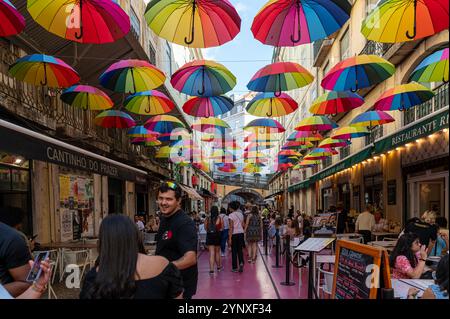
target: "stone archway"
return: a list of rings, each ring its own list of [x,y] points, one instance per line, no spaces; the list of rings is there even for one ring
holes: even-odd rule
[[[236,200],[243,204],[250,202],[256,205],[264,205],[264,199],[261,194],[254,190],[249,188],[239,188],[241,189],[237,189],[230,192],[223,198],[222,203],[226,205],[231,202]]]

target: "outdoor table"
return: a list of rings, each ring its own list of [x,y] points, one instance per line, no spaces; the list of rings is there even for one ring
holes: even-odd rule
[[[427,288],[435,282],[433,280],[423,279],[391,279],[392,288],[394,289],[394,296],[395,298],[406,299],[407,297],[408,290],[411,288],[415,288],[419,290],[418,296],[420,297]]]
[[[341,234],[336,234],[336,237],[339,239],[344,238],[359,237],[362,235],[358,233],[343,233]]]
[[[375,241],[378,241],[378,237],[398,237],[399,233],[393,232],[372,232],[372,235],[375,236]]]
[[[397,241],[372,241],[367,244],[373,246],[381,247],[391,252],[396,245]]]

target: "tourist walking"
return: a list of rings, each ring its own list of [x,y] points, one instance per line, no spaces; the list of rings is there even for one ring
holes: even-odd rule
[[[232,248],[232,272],[242,272],[244,264],[243,250],[244,242],[244,218],[243,213],[239,209],[241,204],[237,201],[234,201],[229,204],[233,212],[229,216],[229,238],[228,243]]]
[[[220,210],[220,215],[219,215],[223,222],[223,228],[221,232],[221,257],[223,257],[225,256],[227,240],[228,240],[229,230],[229,218],[227,214],[227,211],[223,206]]]
[[[205,219],[205,228],[207,231],[206,241],[206,245],[208,248],[210,256],[209,261],[210,265],[210,269],[209,273],[214,275],[214,264],[217,268],[217,271],[221,271],[223,267],[222,267],[220,251],[221,234],[223,227],[223,223],[221,218],[219,215],[219,210],[217,206],[212,206],[210,216]]]
[[[263,229],[263,224],[257,207],[253,206],[247,218],[245,225],[245,238],[248,244],[249,263],[254,263],[256,260],[258,247],[256,246],[261,239]]]

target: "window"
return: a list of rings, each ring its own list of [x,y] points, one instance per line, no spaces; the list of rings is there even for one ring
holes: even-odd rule
[[[154,65],[156,65],[156,50],[153,46],[151,42],[149,40],[149,62]]]
[[[340,151],[340,160],[342,160],[348,156],[349,156],[350,152],[350,145],[348,145],[346,146],[341,148]]]
[[[369,136],[368,134],[365,138],[365,145],[368,145],[374,142],[379,139],[383,136],[383,127],[384,126],[380,125],[371,130]]]
[[[347,28],[340,40],[340,56],[341,60],[344,60],[350,56],[350,51],[349,32],[349,28]]]
[[[138,17],[133,8],[131,8],[130,13],[130,20],[132,29],[137,36],[138,39],[140,36],[140,21]]]
[[[322,161],[323,167],[323,168],[327,168],[327,167],[331,166],[332,162],[332,156],[328,156]]]
[[[165,72],[166,71],[169,73],[167,74],[172,74],[172,50],[170,45],[169,42],[166,41],[165,51],[165,55],[166,55],[164,64],[165,68]]]

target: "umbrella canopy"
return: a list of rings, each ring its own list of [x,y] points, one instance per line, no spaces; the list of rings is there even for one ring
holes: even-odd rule
[[[224,163],[220,165],[219,164],[218,170],[224,172],[230,173],[238,171],[235,165],[231,163]]]
[[[247,86],[248,90],[259,92],[275,92],[276,96],[280,96],[281,92],[297,89],[305,86],[313,82],[314,76],[307,70],[297,63],[289,62],[277,62],[268,65],[259,70],[251,79]]]
[[[209,164],[203,161],[198,163],[193,161],[192,166],[205,172],[208,173],[210,172]]]
[[[367,129],[366,127],[354,126],[345,126],[347,127],[342,127],[338,129],[331,134],[331,138],[336,139],[341,139],[348,140],[354,138],[362,137],[367,135],[370,133]]]
[[[288,141],[283,145],[282,149],[290,149],[303,150],[314,147],[314,146],[315,145],[310,142],[289,141]]]
[[[22,32],[25,26],[25,19],[17,9],[13,5],[9,0],[0,0],[0,37],[6,37],[16,35]]]
[[[171,115],[158,115],[153,117],[146,121],[147,122],[143,125],[149,130],[150,130],[161,133],[162,134],[169,134],[174,130],[180,128],[184,128],[185,126],[179,119]]]
[[[211,142],[215,140],[215,135],[213,134],[205,134],[201,137],[201,141],[206,142]]]
[[[251,142],[250,144],[246,146],[244,150],[245,152],[252,151],[264,150],[269,149],[275,147],[275,144],[271,142]]]
[[[371,128],[375,126],[390,123],[395,121],[395,119],[387,113],[382,111],[368,111],[358,115],[351,121],[349,125],[352,126],[361,126]]]
[[[86,110],[104,110],[112,108],[114,104],[108,95],[102,91],[94,87],[85,85],[75,85],[65,90],[61,95],[60,98],[63,102],[75,107],[77,107]]]
[[[157,88],[163,84],[166,78],[163,72],[148,62],[141,60],[132,60],[122,60],[111,65],[100,77],[100,82],[102,86],[116,92],[133,94],[139,92],[149,91]]]
[[[53,88],[67,88],[79,82],[80,78],[77,72],[71,67],[63,61],[57,58],[51,56],[40,54],[33,54],[18,59],[15,63],[10,66],[9,71],[10,75],[22,81],[38,86],[45,86]]]
[[[132,128],[127,132],[128,136],[132,137],[151,138],[156,139],[160,134],[157,132],[152,131],[148,130],[143,126],[139,125]]]
[[[170,81],[173,87],[180,92],[192,96],[199,96],[206,97],[222,95],[228,92],[234,88],[236,84],[236,77],[223,65],[213,61],[205,60],[196,60],[186,64],[176,71],[172,76]]]
[[[267,132],[274,133],[281,133],[285,131],[285,128],[277,121],[273,119],[269,119],[263,118],[261,119],[257,119],[253,120],[244,127],[244,130],[250,130],[262,128]]]
[[[159,148],[155,155],[155,158],[160,159],[166,159],[170,157],[171,149],[171,147],[169,146],[164,146],[160,148]]]
[[[234,106],[234,102],[229,97],[223,96],[213,96],[209,97],[194,97],[188,100],[183,106],[184,112],[190,115],[197,117],[203,117],[207,118],[217,116],[225,113],[231,110]]]
[[[449,28],[449,1],[441,0],[382,0],[374,10],[367,16],[362,25],[361,32],[367,39],[379,42],[390,43],[402,42],[415,40],[427,37]]]
[[[310,113],[318,115],[325,115],[330,114],[335,115],[339,113],[346,112],[358,107],[364,104],[364,99],[360,96],[358,94],[346,91],[338,92],[332,91],[324,94],[316,99],[312,104],[309,110]]]
[[[283,93],[277,97],[272,91],[267,93],[261,93],[255,96],[250,103],[246,106],[246,111],[251,114],[257,116],[266,117],[264,116],[273,117],[278,117],[286,115],[291,113],[295,111],[298,107],[297,102],[288,95]]]
[[[253,151],[249,151],[251,152],[244,152],[243,157],[247,159],[252,158],[256,158],[267,157],[267,154],[265,154],[261,152]]]
[[[191,137],[191,135],[186,129],[178,127],[168,133],[163,133],[158,136],[158,140],[160,140],[162,142],[174,141],[182,139],[190,139]]]
[[[248,164],[241,170],[245,173],[256,173],[261,172],[262,168],[254,164],[250,163]]]
[[[376,55],[360,55],[345,59],[337,64],[326,74],[321,83],[321,86],[325,89],[335,91],[350,91],[355,92],[359,89],[365,88],[381,82],[393,75],[395,71],[395,66],[386,60]]]
[[[317,40],[325,38],[340,29],[345,23],[349,19],[352,6],[347,0],[334,0],[324,1],[302,0],[269,0],[258,13],[254,19],[251,29],[255,38],[264,44],[271,45],[277,47],[290,47],[313,42]]]
[[[410,81],[423,82],[449,82],[449,48],[445,48],[437,51],[430,55],[425,58],[413,71],[410,76]]]
[[[399,85],[387,91],[380,96],[374,105],[374,110],[387,111],[398,110],[403,111],[413,106],[421,104],[429,100],[435,96],[434,92],[422,85],[415,82],[412,82],[407,84]]]
[[[226,122],[218,118],[211,117],[209,118],[201,118],[196,121],[191,125],[192,129],[197,130],[203,132],[207,131],[212,132],[212,130],[216,129],[223,130],[230,127]]]
[[[295,128],[295,130],[300,131],[311,131],[313,132],[330,130],[331,129],[337,128],[338,126],[335,122],[331,121],[328,117],[324,116],[311,116],[313,117],[308,117],[300,121]]]
[[[348,145],[350,144],[346,141],[348,140],[340,139],[327,138],[325,139],[319,143],[319,148],[326,148],[343,147]]]
[[[321,160],[303,160],[297,164],[293,169],[302,169],[310,167],[313,167],[319,164],[321,164]]]
[[[301,157],[302,155],[300,153],[290,149],[286,149],[288,150],[280,150],[282,151],[278,152],[278,155],[293,157]]]
[[[217,162],[222,162],[220,163],[228,162],[232,162],[236,161],[237,158],[236,157],[233,153],[223,149],[215,149],[209,158],[209,159],[213,159]]]
[[[205,48],[219,46],[230,41],[240,32],[241,20],[236,10],[228,0],[217,1],[215,0],[153,0],[148,3],[145,14],[146,21],[151,29],[159,36],[171,42],[184,46],[196,48]]]
[[[303,143],[319,141],[323,139],[323,137],[320,133],[316,133],[311,131],[295,131],[288,136],[287,140],[290,141],[294,141]]]
[[[276,168],[277,171],[286,171],[290,168],[294,166],[294,164],[290,163],[281,163],[277,165]]]
[[[63,38],[80,43],[85,43],[100,44],[113,42],[127,35],[130,29],[130,18],[117,2],[106,0],[27,0],[27,6],[28,10],[33,19],[44,28],[50,32]]]
[[[131,144],[137,145],[152,146],[157,146],[161,145],[161,141],[157,140],[155,136],[151,137],[136,137],[131,140]],[[147,143],[155,143],[151,145],[150,145]]]
[[[256,131],[245,137],[244,138],[244,142],[274,142],[279,141],[273,135],[266,133],[260,133],[257,131]]]
[[[136,124],[132,117],[126,113],[121,111],[115,110],[108,110],[102,112],[95,117],[94,122],[96,125],[101,126],[105,128],[130,128],[135,126]]]
[[[244,158],[243,162],[247,164],[250,163],[257,165],[266,165],[264,164],[268,162],[268,158]]]
[[[151,90],[149,91],[139,92],[129,96],[126,98],[124,105],[127,110],[133,113],[141,115],[158,115],[170,112],[172,110],[175,108],[175,104],[164,94],[156,90]]]

